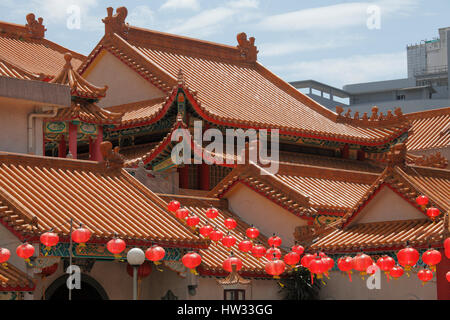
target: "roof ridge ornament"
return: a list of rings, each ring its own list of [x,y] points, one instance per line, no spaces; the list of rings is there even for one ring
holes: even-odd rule
[[[357,110],[352,117],[350,108],[344,115],[344,108],[340,106],[336,106],[337,121],[347,123],[358,125],[377,125],[375,124],[384,125],[388,125],[398,123],[404,121],[406,118],[403,113],[400,107],[395,109],[393,113],[391,110],[387,110],[386,116],[383,112],[379,113],[379,108],[375,105],[371,110],[372,112],[370,116],[365,112],[361,118],[360,114]]]
[[[119,152],[119,147],[115,147],[114,150],[112,143],[108,141],[103,141],[100,145],[100,150],[103,157],[103,161],[102,162],[106,167],[106,168],[110,170],[119,169],[123,168],[124,163],[124,159],[123,157]]]
[[[37,21],[34,13],[28,13],[26,17],[27,23],[25,26],[27,30],[29,36],[34,39],[43,39],[45,36],[45,31],[48,31],[47,30],[43,24],[43,18],[39,17]]]
[[[253,63],[257,61],[257,56],[258,52],[257,48],[254,43],[255,43],[255,38],[251,36],[248,40],[247,38],[247,34],[243,32],[237,35],[238,46],[237,47],[240,51],[240,56],[242,59]]]
[[[129,30],[129,24],[125,22],[128,12],[127,8],[123,6],[116,9],[116,14],[113,15],[114,8],[110,7],[107,8],[107,17],[101,20],[105,25],[105,36],[111,36],[115,33],[126,40]]]

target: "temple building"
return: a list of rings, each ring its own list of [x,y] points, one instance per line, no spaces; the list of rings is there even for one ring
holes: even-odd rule
[[[287,253],[295,242],[302,244],[308,253],[324,252],[334,259],[363,251],[375,258],[386,254],[394,258],[397,250],[409,244],[421,252],[431,246],[443,252],[443,241],[449,235],[450,181],[450,107],[404,115],[400,108],[381,114],[375,105],[370,113],[354,114],[339,107],[333,112],[300,92],[259,63],[255,39],[238,33],[236,47],[139,28],[126,23],[127,8],[116,9],[108,8],[104,36],[87,57],[46,40],[43,20],[29,13],[26,26],[0,22],[0,120],[2,135],[15,138],[0,141],[0,247],[8,248],[12,254],[8,264],[0,266],[0,290],[9,299],[63,299],[67,297],[66,272],[70,259],[82,269],[82,291],[73,290],[74,298],[111,299],[130,299],[132,294],[131,278],[127,274],[126,252],[133,247],[147,248],[157,244],[167,251],[161,264],[145,263],[139,283],[139,299],[261,299],[274,300],[283,298],[279,281],[265,272],[266,260],[240,251],[236,244],[231,250],[205,237],[167,210],[168,203],[174,199],[200,219],[200,226],[210,223],[205,213],[213,206],[219,213],[212,226],[240,242],[247,239],[246,230],[254,224],[262,234],[254,241],[268,247],[267,240],[274,233],[283,238],[282,253]],[[320,292],[321,299],[449,299],[450,287],[444,276],[450,268],[450,261],[443,256],[432,281],[423,287],[415,275],[387,283],[383,277],[381,290],[369,290],[358,276],[351,284],[334,268]],[[233,132],[235,141],[243,142],[241,149],[211,148],[208,142],[196,140],[196,126],[200,123],[204,131],[212,129],[221,134]],[[189,164],[175,162],[172,156],[180,140],[173,138],[182,129],[182,140],[190,147]],[[92,232],[92,238],[84,245],[70,245],[71,230],[81,224]],[[194,273],[181,264],[181,256],[190,251],[199,252],[203,261]],[[431,220],[414,199],[425,194],[442,215]],[[116,237],[126,240],[127,248],[120,258],[106,250],[106,243]],[[14,255],[16,246],[26,241],[36,248],[30,263]],[[39,242],[39,235],[51,229],[61,237],[58,245],[49,249]],[[222,264],[232,253],[244,262],[241,271],[225,272]],[[230,217],[238,223],[230,232],[223,224]],[[269,172],[268,161],[276,165],[276,173]],[[279,150],[268,152],[279,140]],[[262,133],[267,131],[268,141],[264,141]]]

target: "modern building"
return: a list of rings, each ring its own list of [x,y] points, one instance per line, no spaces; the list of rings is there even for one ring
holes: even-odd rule
[[[429,41],[423,41],[417,44],[407,46],[407,78],[345,85],[342,90],[314,81],[298,81],[290,83],[296,88],[310,90],[307,94],[320,103],[332,109],[338,106],[350,108],[354,111],[367,112],[375,105],[383,112],[400,106],[404,112],[408,113],[450,106],[450,93],[448,85],[450,77],[448,67],[450,59],[449,52],[450,27],[439,29],[439,37]],[[336,99],[336,97],[347,99],[345,101]]]

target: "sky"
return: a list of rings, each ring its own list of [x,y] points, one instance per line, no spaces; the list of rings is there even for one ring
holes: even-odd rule
[[[131,25],[237,46],[236,34],[243,32],[256,38],[256,44],[259,50],[258,61],[287,81],[312,79],[340,88],[346,84],[403,78],[407,77],[406,45],[438,37],[438,29],[449,26],[450,0],[386,0],[348,1],[317,0],[313,1],[293,0],[118,0],[0,0],[0,20],[14,23],[25,24],[25,14],[32,12],[38,17],[43,17],[47,29],[46,38],[72,50],[88,55],[104,34],[104,26],[101,20],[106,16],[106,7],[127,6],[129,14],[126,21]]]

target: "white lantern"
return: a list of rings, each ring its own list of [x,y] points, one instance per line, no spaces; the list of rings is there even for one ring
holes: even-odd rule
[[[145,253],[139,248],[134,248],[130,250],[129,250],[127,254],[127,262],[132,266],[138,266],[142,265],[145,261]]]

